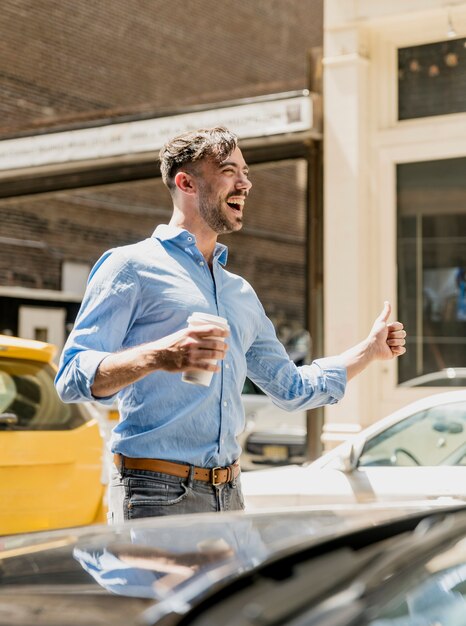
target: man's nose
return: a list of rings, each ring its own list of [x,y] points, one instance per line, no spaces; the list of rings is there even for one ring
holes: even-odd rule
[[[251,181],[248,178],[246,174],[240,174],[236,183],[236,188],[246,190],[248,193],[250,189],[251,189],[252,185]]]

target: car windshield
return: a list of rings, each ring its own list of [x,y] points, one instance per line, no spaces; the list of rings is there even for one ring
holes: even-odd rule
[[[466,465],[466,402],[456,402],[433,407],[420,411],[390,427],[372,438],[365,444],[358,463],[358,467],[375,466],[426,466],[449,465]]]
[[[441,551],[426,562],[421,563],[409,577],[405,576],[405,584],[400,586],[398,593],[384,606],[382,606],[376,616],[369,622],[367,626],[409,626],[413,624],[444,624],[459,625],[464,624],[466,608],[466,539],[463,538],[451,544],[442,552]]]
[[[69,429],[77,427],[85,421],[84,415],[79,409],[77,405],[65,404],[60,400],[54,387],[54,371],[50,364],[30,360],[2,357],[0,361],[0,430],[46,430]]]
[[[185,618],[182,623],[197,626],[222,623],[226,626],[247,626],[251,624],[278,624],[290,626],[429,626],[439,625],[463,626],[466,607],[466,548],[464,511],[450,515],[435,514],[430,520],[423,520],[417,527],[396,523],[387,525],[382,531],[372,531],[369,525],[363,530],[315,549],[303,549],[268,562],[254,572],[254,576],[245,577],[243,584],[227,587],[193,613],[193,619]]]

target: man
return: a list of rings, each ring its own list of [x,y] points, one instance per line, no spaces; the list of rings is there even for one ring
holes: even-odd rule
[[[387,302],[365,341],[335,358],[325,359],[297,368],[287,355],[251,286],[243,279],[226,271],[227,249],[216,241],[219,234],[235,232],[242,228],[244,207],[251,187],[247,167],[234,135],[223,127],[190,132],[169,141],[160,153],[162,177],[173,199],[173,214],[169,224],[158,226],[150,239],[106,252],[93,268],[78,317],[64,350],[56,380],[57,391],[65,402],[99,399],[110,404],[118,393],[120,420],[112,432],[111,447],[116,462],[109,493],[110,516],[113,521],[159,515],[243,508],[238,459],[241,452],[236,439],[244,427],[241,393],[246,374],[280,406],[289,410],[306,409],[337,401],[343,397],[346,382],[375,360],[395,358],[405,352],[405,332],[401,323],[386,324],[391,310]],[[188,328],[187,319],[194,310],[227,318],[230,332],[209,324]],[[209,388],[183,383],[181,374],[189,370],[215,372]]]

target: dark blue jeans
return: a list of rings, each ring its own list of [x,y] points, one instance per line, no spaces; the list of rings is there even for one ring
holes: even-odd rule
[[[124,520],[129,520],[148,517],[194,513],[239,510],[244,510],[244,503],[239,476],[231,482],[216,486],[204,481],[193,480],[192,477],[181,478],[161,473],[144,470],[135,470],[123,469],[122,474],[113,466],[109,489],[108,500],[109,510],[108,519],[110,523],[120,523]]]

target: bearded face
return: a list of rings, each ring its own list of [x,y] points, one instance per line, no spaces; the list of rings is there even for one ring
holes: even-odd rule
[[[217,193],[208,182],[202,181],[199,187],[199,213],[204,220],[213,231],[218,234],[224,234],[234,232],[240,230],[243,224],[243,208],[245,199],[245,195],[237,191],[227,194]]]
[[[243,222],[243,210],[246,198],[251,187],[251,183],[248,179],[248,169],[240,150],[236,148],[230,156],[222,163],[206,162],[202,169],[202,175],[197,177],[198,185],[198,204],[199,214],[210,228],[217,234],[230,233],[241,229]]]

